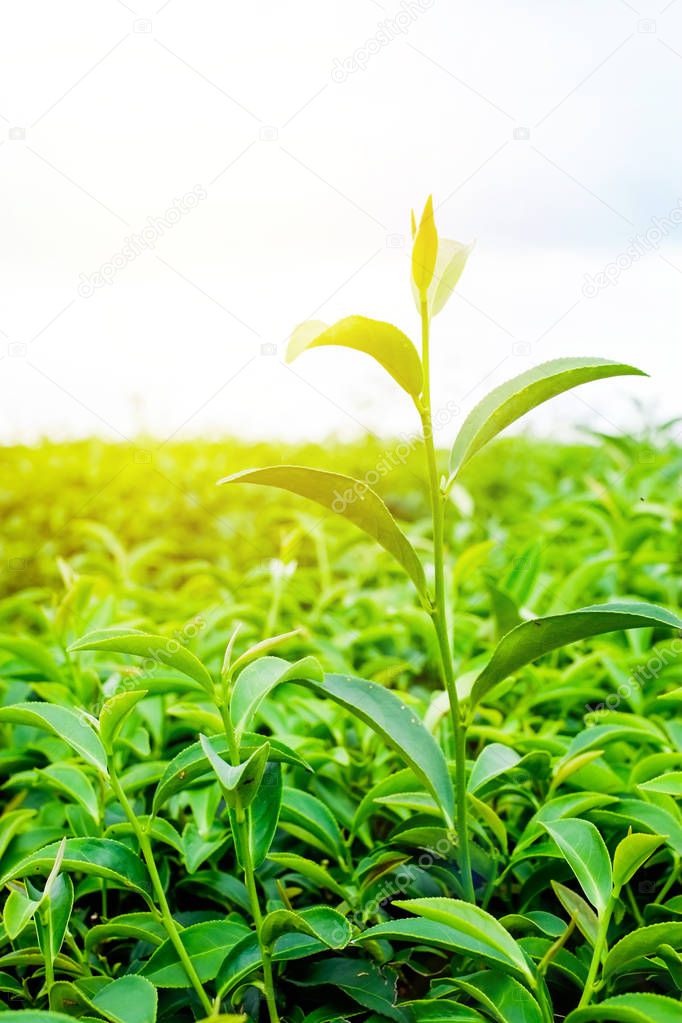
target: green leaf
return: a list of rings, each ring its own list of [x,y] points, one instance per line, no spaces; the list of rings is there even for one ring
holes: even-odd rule
[[[473,409],[464,422],[453,445],[450,460],[451,481],[477,451],[506,427],[540,404],[582,383],[619,375],[647,375],[641,371],[628,365],[599,358],[565,358],[546,362],[513,378],[492,391]]]
[[[76,712],[65,707],[45,703],[31,702],[0,708],[0,723],[7,723],[25,725],[42,729],[66,742],[80,757],[93,766],[105,776],[107,775],[107,759],[105,751],[99,738],[91,726]]]
[[[451,943],[458,943],[461,951],[481,956],[505,971],[519,976],[533,988],[537,982],[532,969],[518,944],[505,928],[488,912],[467,902],[443,897],[395,900],[394,906],[412,913],[428,922],[444,926],[452,932]],[[400,924],[409,923],[413,925],[415,921],[395,921]],[[376,934],[377,928],[369,929]]]
[[[365,353],[375,359],[414,400],[419,399],[423,385],[422,367],[417,351],[409,337],[392,324],[361,316],[349,316],[329,327],[320,321],[307,321],[299,325],[292,334],[286,353],[286,360],[289,364],[303,352],[315,347],[328,346],[339,346]]]
[[[487,1019],[475,1009],[442,997],[431,999],[422,999],[401,1003],[403,1008],[410,1011],[415,1023],[486,1023]]]
[[[0,818],[0,858],[4,855],[12,840],[15,836],[22,828],[36,813],[35,809],[20,809],[5,812]]]
[[[406,942],[412,946],[418,945],[431,946],[453,953],[480,958],[493,965],[518,975],[519,969],[505,954],[497,949],[494,943],[487,942],[484,924],[472,930],[429,919],[397,919],[370,927],[355,937],[354,942],[362,944],[367,941],[384,940],[392,942]],[[522,956],[521,949],[517,947],[517,955]],[[525,970],[529,969],[524,959]]]
[[[281,935],[291,932],[299,932],[315,938],[332,949],[343,949],[351,939],[351,926],[347,919],[339,912],[329,907],[319,906],[297,912],[285,909],[278,909],[269,913],[264,917],[261,933],[261,941],[270,948]]]
[[[514,767],[520,762],[521,758],[516,751],[500,743],[491,743],[483,749],[477,758],[472,769],[468,784],[468,792],[474,793],[492,779]]]
[[[530,620],[516,627],[503,638],[495,650],[493,656],[474,683],[471,694],[471,703],[474,707],[492,688],[518,670],[548,652],[587,637],[619,630],[649,627],[682,628],[682,621],[669,611],[651,604],[633,602],[621,602],[590,606],[564,614]]]
[[[279,821],[283,791],[282,769],[280,763],[267,763],[258,792],[248,811],[250,822],[249,837],[253,865],[256,869],[264,862],[269,853]]]
[[[631,963],[648,956],[656,955],[661,945],[669,945],[676,949],[682,949],[682,923],[676,923],[671,921],[638,928],[633,931],[612,946],[607,955],[603,967],[603,977],[606,982],[623,970]]]
[[[34,899],[30,897],[23,888],[15,887],[11,889],[6,899],[3,911],[3,924],[9,938],[13,942],[34,917],[40,905],[40,899]]]
[[[33,1010],[23,1010],[2,1012],[2,1023],[73,1023],[73,1016],[62,1014],[64,1013]]]
[[[65,871],[82,873],[106,879],[118,887],[134,891],[151,901],[151,886],[146,869],[138,856],[122,843],[108,839],[92,838],[66,838],[62,867]],[[48,874],[52,868],[61,843],[54,843],[32,853],[14,865],[0,880],[0,887],[4,886],[8,881],[38,873]]]
[[[340,863],[344,862],[346,854],[345,844],[338,823],[328,807],[312,794],[286,785],[283,790],[280,818],[280,827],[298,837],[302,837],[320,851],[334,858]]]
[[[566,1017],[565,1023],[596,1023],[603,1020],[612,1023],[682,1023],[682,1008],[677,1000],[659,995],[646,993],[629,993],[606,999],[598,1005],[591,1005],[582,1009],[576,1009]]]
[[[59,763],[49,765],[37,771],[36,776],[38,783],[44,779],[59,791],[64,793],[81,805],[92,817],[94,821],[98,823],[100,819],[100,809],[97,794],[88,776],[78,767],[72,764]]]
[[[596,943],[598,936],[599,923],[597,915],[589,904],[579,895],[560,883],[553,880],[551,884],[554,891],[561,904],[570,917],[575,917],[577,927],[593,947]]]
[[[107,941],[129,938],[159,946],[166,937],[165,929],[152,913],[139,912],[119,915],[102,924],[98,924],[89,929],[85,937],[85,949],[89,952]]]
[[[184,647],[174,638],[152,634],[129,628],[108,628],[94,631],[81,638],[68,649],[72,651],[93,650],[128,654],[145,658],[142,671],[147,671],[158,667],[161,662],[198,683],[209,695],[213,695],[213,681],[209,672],[193,653]]]
[[[72,912],[74,900],[74,890],[72,881],[68,875],[60,874],[45,894],[41,907],[35,918],[35,922],[39,945],[44,957],[54,962],[61,949]]]
[[[617,822],[628,828],[635,826],[643,827],[663,839],[678,855],[682,857],[682,826],[679,820],[679,816],[673,807],[673,813],[661,806],[635,799],[623,799],[614,804],[610,804],[607,808],[595,810],[595,819],[605,820],[611,823]]]
[[[603,839],[595,826],[590,822],[574,818],[566,818],[543,825],[558,847],[563,857],[569,864],[587,898],[596,909],[599,915],[603,914],[610,899],[612,890],[612,872],[609,854]]]
[[[157,991],[150,982],[138,976],[127,975],[99,986],[95,989],[86,988],[86,982],[75,983],[59,981],[53,987],[51,991],[52,1004],[68,1009],[71,1013],[77,1008],[79,1017],[84,1010],[88,1019],[92,1019],[91,1012],[111,1023],[155,1023],[157,1010]]]
[[[92,999],[92,1005],[101,1014],[117,1023],[155,1023],[157,1010],[157,993],[154,985],[140,976],[122,976],[99,991]]]
[[[134,708],[147,694],[148,690],[129,690],[117,694],[105,701],[99,716],[100,737],[106,748],[111,752],[122,727]]]
[[[60,668],[43,643],[25,636],[20,636],[8,634],[0,634],[0,649],[8,651],[38,670],[39,673],[49,680],[55,682],[63,682],[64,678]]]
[[[250,933],[245,925],[236,921],[216,920],[190,926],[180,932],[180,940],[191,958],[200,980],[204,983],[215,978],[228,952],[241,940]],[[165,988],[185,988],[191,985],[177,952],[168,938],[152,955],[139,972],[141,976],[145,977],[158,987]]]
[[[312,882],[315,886],[332,892],[344,900],[348,899],[348,894],[345,890],[332,876],[327,869],[316,862],[294,853],[271,852],[269,858],[271,862],[278,864],[286,869],[299,874]]]
[[[267,763],[270,747],[267,741],[248,758],[237,766],[233,766],[224,761],[214,750],[207,738],[201,734],[200,742],[205,755],[219,781],[227,805],[232,808],[236,806],[238,794],[243,807],[248,806],[256,796]]]
[[[650,779],[646,781],[639,783],[637,787],[642,791],[660,793],[678,797],[682,796],[682,771],[671,771]]]
[[[306,657],[292,664],[284,659],[273,656],[267,656],[258,659],[245,667],[238,676],[233,688],[230,700],[230,716],[239,737],[252,721],[262,703],[275,687],[288,681],[307,678],[322,682],[324,677],[321,666],[315,657]]]
[[[327,674],[323,684],[308,682],[303,683],[321,696],[327,696],[361,719],[371,728],[408,764],[435,799],[442,811],[449,826],[453,825],[454,795],[447,763],[438,744],[412,710],[395,694],[376,683],[348,675]]]
[[[543,1023],[543,1015],[537,1000],[515,978],[497,971],[489,970],[470,975],[465,978],[458,978],[456,982],[463,991],[478,1001],[491,1016],[500,1023]]]
[[[201,779],[210,780],[211,768],[199,741],[189,746],[170,761],[158,783],[153,802],[153,814],[157,813],[170,797],[180,791],[190,789],[194,783]],[[271,760],[293,764],[310,770],[307,764],[291,749],[272,737],[268,737]],[[239,757],[248,757],[263,745],[263,737],[248,733],[243,736]],[[229,752],[229,746],[225,735],[212,736],[208,741],[216,754],[221,755]]]
[[[394,976],[381,970],[373,962],[341,957],[311,963],[306,970],[305,979],[300,979],[296,982],[302,986],[313,987],[328,985],[338,988],[360,1005],[399,1023],[408,1023],[410,1016],[409,1011],[396,1007],[396,982]]]
[[[428,602],[427,586],[423,567],[415,551],[404,534],[399,528],[383,501],[364,481],[332,472],[291,465],[283,465],[243,471],[219,480],[219,484],[244,483],[277,487],[310,499],[346,518],[371,537],[393,556],[403,567],[412,580],[420,596]]]
[[[618,890],[630,880],[636,872],[665,841],[665,837],[655,835],[634,833],[628,835],[617,845],[613,859],[613,879],[614,887]]]
[[[23,997],[24,993],[24,989],[21,983],[9,974],[5,972],[0,972],[0,992],[16,995]]]

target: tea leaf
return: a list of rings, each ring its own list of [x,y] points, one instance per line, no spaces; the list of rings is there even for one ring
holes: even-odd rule
[[[379,939],[431,946],[479,958],[501,969],[521,977],[528,983],[534,984],[533,972],[516,942],[496,920],[484,911],[467,903],[459,903],[458,900],[437,898],[421,900],[405,900],[397,906],[414,912],[412,903],[454,903],[456,908],[445,908],[431,907],[431,916],[423,919],[400,919],[376,925],[362,932],[355,940],[362,943]],[[420,917],[425,914],[420,909]]]
[[[341,346],[364,353],[374,358],[415,401],[419,398],[423,385],[422,368],[418,353],[409,337],[392,324],[361,316],[350,316],[329,327],[320,321],[308,321],[298,326],[292,335],[287,349],[286,360],[289,364],[305,351],[321,346]]]
[[[147,690],[131,690],[114,695],[105,702],[99,716],[100,737],[106,748],[111,752],[122,727],[135,707],[147,694]]]
[[[65,843],[63,865],[64,871],[75,871],[105,879],[117,887],[134,891],[149,900],[152,891],[146,870],[138,856],[122,843],[105,838],[68,838]],[[60,848],[60,843],[53,843],[28,855],[10,868],[0,879],[0,888],[13,879],[31,876],[36,873],[48,874],[54,863],[55,857]]]
[[[209,694],[213,694],[213,681],[210,674],[194,654],[183,646],[174,638],[142,632],[138,630],[121,628],[109,628],[95,631],[81,638],[69,648],[74,652],[83,650],[106,651],[128,654],[145,658],[143,665],[144,670],[155,667],[161,662],[195,681]]]
[[[324,683],[305,682],[306,686],[321,696],[326,696],[353,713],[379,734],[382,738],[412,769],[435,799],[451,826],[454,809],[454,794],[447,764],[439,747],[431,735],[407,705],[394,694],[375,683],[348,675],[326,675]]]
[[[246,470],[220,480],[218,484],[237,483],[247,483],[277,487],[310,499],[342,516],[352,522],[370,536],[395,557],[411,578],[421,596],[428,601],[427,587],[423,567],[413,548],[394,520],[383,501],[366,483],[341,474],[298,466],[281,465],[260,469]]]
[[[602,1020],[612,1023],[680,1023],[682,1015],[678,1001],[658,994],[642,993],[621,994],[607,999],[599,1004],[575,1010],[566,1017],[565,1023],[595,1023]]]
[[[682,923],[676,923],[671,921],[638,928],[625,936],[612,946],[607,955],[603,967],[604,980],[608,981],[631,963],[648,956],[656,955],[660,946],[664,944],[669,945],[676,949],[682,949]]]
[[[314,937],[330,948],[343,949],[351,939],[351,926],[342,914],[328,907],[314,907],[298,912],[282,909],[272,911],[264,919],[260,934],[262,942],[269,947],[284,933],[299,932]]]
[[[217,778],[228,806],[235,807],[237,795],[243,807],[247,807],[253,800],[258,792],[270,751],[269,743],[265,742],[245,761],[236,766],[227,763],[216,753],[207,738],[201,734],[200,739],[201,747]]]
[[[35,702],[19,704],[0,708],[0,722],[30,726],[47,731],[65,742],[84,760],[96,768],[103,775],[107,776],[107,757],[102,743],[91,726],[76,712],[68,708],[51,704]]]
[[[613,877],[614,885],[618,890],[629,881],[637,871],[664,842],[666,838],[657,835],[641,834],[630,834],[620,841],[614,853],[613,862]]]
[[[436,316],[446,305],[464,270],[469,257],[474,247],[474,243],[467,245],[450,239],[438,238],[438,252],[432,280],[427,292],[427,304],[431,317]],[[421,304],[420,293],[413,280],[412,287],[416,308],[420,312]]]
[[[185,789],[189,789],[198,781],[210,774],[211,768],[200,741],[186,747],[168,764],[159,782],[154,795],[153,806],[153,814],[158,813],[162,806],[176,793]],[[299,766],[307,770],[311,769],[301,757],[279,740],[269,737],[269,759]],[[245,732],[240,749],[240,758],[247,758],[263,745],[262,737]],[[211,737],[208,741],[216,754],[221,756],[229,752],[229,745],[225,735]]]
[[[598,358],[568,358],[552,360],[539,365],[513,378],[492,391],[475,407],[465,420],[453,445],[450,458],[450,481],[454,480],[461,469],[486,443],[512,423],[540,404],[580,384],[617,375],[647,375],[636,368],[620,363]]]
[[[471,702],[473,707],[496,685],[525,665],[530,663],[546,653],[584,638],[619,630],[649,627],[682,628],[682,622],[677,616],[666,610],[647,603],[621,602],[586,607],[574,612],[527,621],[513,629],[499,643],[491,659],[475,681],[471,693]]]
[[[180,940],[188,953],[201,981],[206,982],[215,978],[227,954],[250,930],[242,923],[225,920],[215,920],[189,926],[180,932]],[[174,945],[169,938],[162,945],[158,947],[140,971],[140,976],[147,978],[158,988],[185,988],[191,985]]]
[[[412,254],[412,279],[418,292],[425,298],[433,277],[438,251],[438,239],[434,217],[432,196],[429,196],[425,205],[419,225],[414,240]]]
[[[587,821],[569,818],[543,824],[545,828],[552,838],[573,871],[584,893],[600,915],[604,912],[611,896],[612,886],[612,872],[609,854],[603,839],[595,826]]]
[[[262,702],[275,687],[285,682],[309,677],[316,681],[323,681],[322,669],[315,657],[306,657],[292,664],[278,657],[262,657],[248,665],[241,671],[234,685],[230,701],[230,715],[237,734],[241,735],[250,724]]]

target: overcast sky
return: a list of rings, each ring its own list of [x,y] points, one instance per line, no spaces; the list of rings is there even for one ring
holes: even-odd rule
[[[609,431],[634,424],[633,397],[659,418],[681,414],[680,297],[682,278],[682,0],[539,0],[521,3],[499,0],[364,0],[234,3],[203,0],[27,0],[0,3],[0,188],[2,196],[0,299],[0,441],[98,434],[123,440],[147,429],[160,438],[230,433],[279,439],[409,431],[415,423],[409,403],[367,359],[340,351],[315,352],[288,368],[281,359],[291,327],[312,315],[329,321],[356,312],[390,320],[415,337],[419,330],[409,291],[408,211],[433,191],[441,235],[478,243],[454,300],[435,323],[435,405],[454,399],[465,411],[492,386],[544,359],[585,353],[620,358],[648,369],[653,378],[596,383],[533,420],[545,434],[585,422]],[[445,443],[458,424],[443,429]]]

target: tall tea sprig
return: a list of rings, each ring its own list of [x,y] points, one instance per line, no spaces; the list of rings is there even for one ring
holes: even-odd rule
[[[433,281],[438,249],[438,239],[434,221],[432,198],[428,199],[418,230],[415,233],[412,262],[412,278],[419,301],[421,326],[423,387],[420,398],[415,403],[421,418],[424,447],[428,471],[432,524],[435,599],[429,611],[438,640],[442,683],[448,695],[455,743],[455,782],[456,816],[459,845],[459,859],[464,895],[470,902],[475,900],[468,835],[466,777],[466,735],[459,704],[448,624],[448,613],[444,561],[444,525],[446,493],[439,478],[434,438],[431,399],[430,360],[430,334],[431,314],[429,304],[429,289]]]
[[[465,419],[451,448],[448,479],[439,479],[433,431],[430,370],[431,321],[446,304],[461,277],[472,247],[438,236],[430,197],[417,227],[413,213],[412,288],[421,323],[421,356],[408,336],[390,323],[360,316],[347,317],[330,326],[320,321],[307,321],[294,330],[287,352],[287,362],[316,347],[340,346],[364,353],[375,359],[410,397],[421,419],[432,516],[432,554],[434,570],[434,592],[429,588],[422,561],[380,497],[363,480],[302,466],[282,465],[243,471],[219,481],[274,486],[298,494],[342,515],[373,538],[398,561],[411,579],[436,631],[443,688],[448,696],[455,747],[455,784],[453,792],[446,777],[435,784],[424,764],[431,760],[435,773],[438,757],[426,744],[424,729],[415,733],[410,762],[419,765],[420,776],[435,797],[449,829],[456,820],[461,892],[470,901],[476,901],[471,864],[466,761],[467,729],[479,702],[514,672],[549,651],[582,638],[611,631],[655,624],[678,629],[677,619],[660,608],[633,602],[594,606],[521,624],[504,635],[466,696],[466,703],[458,696],[445,578],[445,510],[447,496],[461,469],[490,440],[534,407],[580,384],[617,375],[645,375],[632,366],[599,358],[566,358],[549,361],[523,373],[490,392]],[[346,704],[356,715],[364,704],[363,688],[374,684],[345,676],[328,676],[338,702],[343,702],[344,686],[353,687]],[[402,744],[389,714],[383,734],[398,749]],[[423,747],[415,757],[415,744]],[[363,718],[373,725],[372,714]]]

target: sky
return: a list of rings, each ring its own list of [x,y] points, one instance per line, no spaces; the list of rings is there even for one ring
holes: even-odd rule
[[[611,432],[681,414],[682,154],[682,0],[506,0],[342,0],[211,2],[207,0],[25,0],[20,4],[0,3],[0,217],[0,444],[96,435],[118,440],[230,435],[278,440],[408,433],[417,425],[408,398],[366,357],[330,348],[285,364],[286,339],[296,324],[311,317],[331,322],[353,312],[391,321],[416,340],[419,328],[409,286],[409,212],[433,193],[439,233],[476,245],[452,302],[433,324],[434,407],[456,406],[439,439],[447,444],[466,412],[493,386],[545,359],[592,354],[634,363],[651,375],[590,384],[532,415],[538,433],[561,437],[584,425]]]

